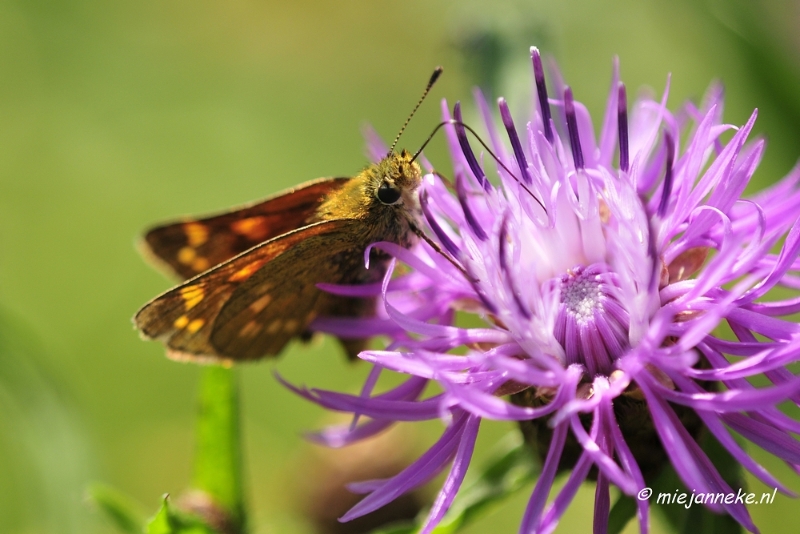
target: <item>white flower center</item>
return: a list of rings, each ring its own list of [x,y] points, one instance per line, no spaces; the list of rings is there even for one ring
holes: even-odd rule
[[[603,264],[594,264],[588,267],[579,266],[568,270],[560,279],[561,286],[559,311],[554,326],[554,335],[564,349],[567,364],[580,364],[585,366],[590,376],[601,374],[608,375],[613,369],[613,362],[624,353],[628,344],[628,315],[616,296],[616,276]]]
[[[591,275],[585,272],[571,272],[562,278],[561,301],[578,323],[584,324],[593,318],[595,313],[602,310],[602,304],[603,296],[600,283],[597,279],[597,275]]]

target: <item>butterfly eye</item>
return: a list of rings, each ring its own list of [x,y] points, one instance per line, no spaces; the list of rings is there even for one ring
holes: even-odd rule
[[[386,182],[382,182],[377,191],[376,196],[380,202],[386,205],[391,205],[395,204],[400,200],[401,194],[400,190]]]

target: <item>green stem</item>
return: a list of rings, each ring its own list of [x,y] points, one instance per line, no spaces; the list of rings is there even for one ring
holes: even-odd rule
[[[241,534],[245,532],[246,516],[242,484],[242,466],[237,379],[235,369],[214,365],[204,367],[202,373],[199,400],[199,414],[196,432],[196,454],[194,466],[193,488],[206,494],[216,506],[220,507],[227,517],[227,530],[233,533]]]

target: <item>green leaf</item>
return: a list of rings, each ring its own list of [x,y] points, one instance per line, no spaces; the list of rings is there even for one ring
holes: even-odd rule
[[[196,451],[194,463],[193,489],[198,490],[206,494],[214,504],[220,507],[226,516],[233,532],[244,532],[245,516],[241,469],[241,453],[238,396],[235,369],[212,365],[204,368],[201,380],[199,400],[199,412],[196,433]]]
[[[511,432],[500,441],[476,480],[468,486],[460,491],[453,505],[441,523],[433,530],[433,534],[447,534],[455,532],[477,518],[483,515],[493,507],[523,487],[534,478],[538,470],[538,466],[530,450],[524,443],[519,432]],[[416,525],[394,526],[374,532],[374,534],[409,534],[417,531],[421,525],[420,521]],[[419,521],[425,520],[423,515]]]
[[[218,532],[207,525],[199,518],[191,515],[178,512],[172,509],[169,503],[168,495],[165,495],[160,509],[147,525],[146,530],[146,534],[219,534]]]
[[[128,534],[143,534],[145,523],[145,516],[138,504],[128,497],[112,487],[100,484],[94,484],[88,491],[89,497],[111,520],[121,532]]]
[[[162,505],[160,509],[147,525],[147,534],[173,534],[176,532],[174,522],[171,517],[168,499],[168,494],[163,497]]]

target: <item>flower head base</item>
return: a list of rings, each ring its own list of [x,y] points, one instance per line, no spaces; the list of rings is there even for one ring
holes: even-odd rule
[[[667,90],[659,101],[641,97],[629,111],[616,64],[600,136],[596,140],[590,116],[568,88],[555,84],[556,99],[549,99],[539,52],[531,49],[538,104],[525,129],[519,131],[503,98],[498,103],[508,145],[493,123],[488,103],[478,94],[478,106],[486,121],[493,157],[482,165],[470,146],[457,103],[447,135],[455,171],[452,189],[436,173],[426,175],[420,197],[423,216],[440,247],[463,265],[468,277],[424,243],[411,252],[386,242],[375,244],[412,268],[394,279],[390,273],[373,294],[383,294],[383,315],[369,321],[318,319],[317,328],[341,335],[366,330],[391,337],[389,349],[359,355],[376,366],[360,397],[319,390],[296,390],[328,408],[355,413],[360,425],[323,432],[317,439],[338,447],[381,430],[394,422],[443,418],[448,425],[438,443],[396,478],[357,485],[353,489],[369,494],[341,520],[365,514],[428,480],[451,464],[449,475],[422,531],[429,532],[446,513],[464,478],[481,420],[515,420],[543,458],[543,468],[521,524],[520,532],[551,532],[583,480],[596,479],[595,531],[606,530],[611,483],[633,497],[668,459],[688,488],[699,493],[727,493],[732,491],[694,439],[703,427],[742,465],[769,486],[786,489],[739,446],[732,431],[794,465],[800,464],[799,424],[776,409],[779,402],[800,400],[800,381],[785,366],[800,359],[800,325],[780,317],[800,311],[800,298],[761,300],[776,285],[800,289],[800,226],[796,225],[800,169],[751,199],[741,196],[762,156],[764,141],[746,142],[756,115],[740,128],[721,123],[721,90],[713,86],[701,107],[688,104],[675,115],[666,109]],[[411,375],[403,385],[377,396],[371,392],[382,368]],[[756,531],[744,505],[718,500],[705,506],[731,515],[747,529]],[[456,310],[479,314],[486,322],[481,328],[461,328],[454,323]],[[549,506],[545,506],[557,471],[571,467],[568,481]],[[648,531],[648,502],[637,500],[641,531]],[[443,393],[423,399],[422,393],[427,381],[436,381]],[[765,376],[771,386],[756,389],[748,378]],[[724,323],[733,333],[733,339],[722,338],[715,329]],[[487,178],[489,166],[500,176],[497,186]],[[386,150],[373,138],[371,151],[382,155]],[[329,288],[363,296],[365,289]],[[726,144],[720,136],[731,129],[735,132]],[[779,254],[769,252],[783,239]],[[452,117],[443,103],[445,121]]]

